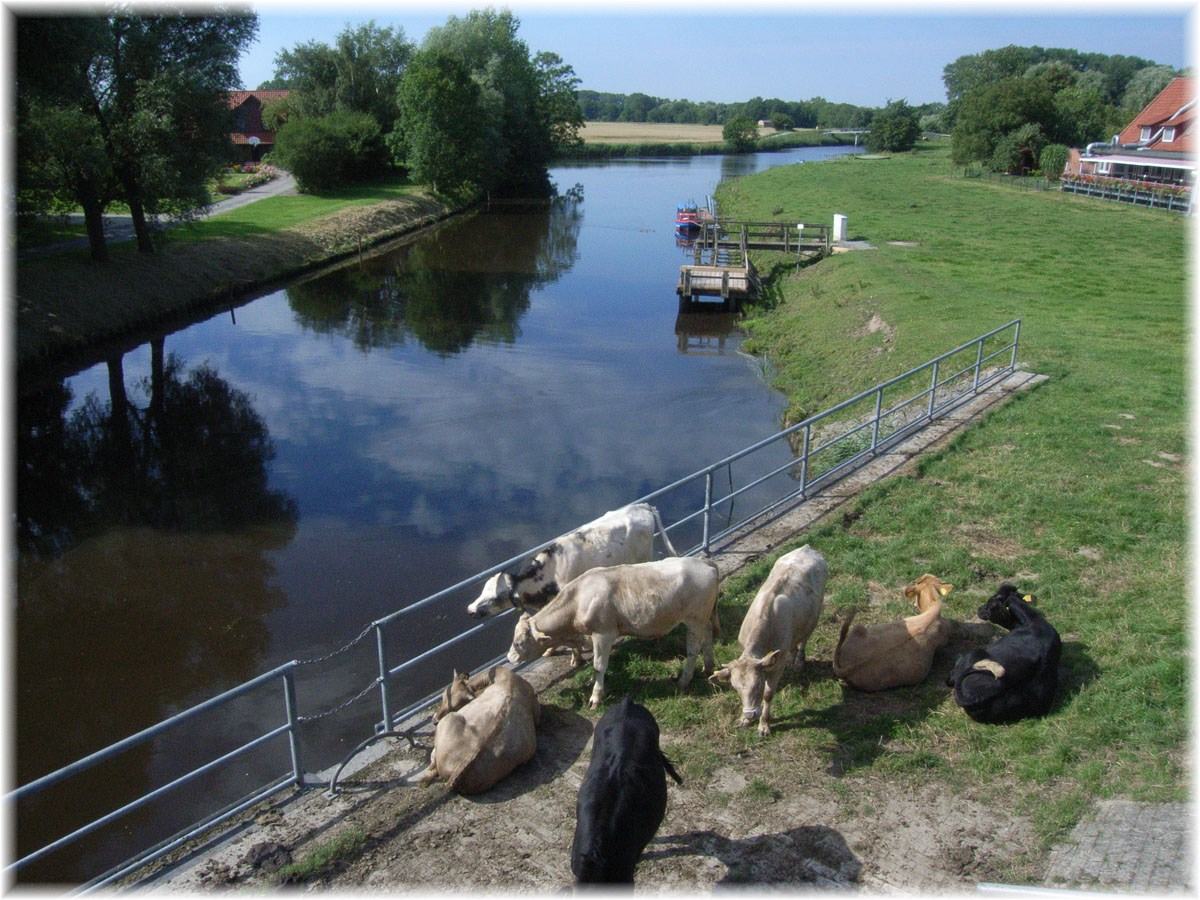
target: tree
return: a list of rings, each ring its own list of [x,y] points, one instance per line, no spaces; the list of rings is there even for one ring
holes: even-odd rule
[[[140,252],[154,251],[146,216],[157,213],[185,215],[208,201],[206,183],[227,162],[231,114],[224,95],[229,87],[238,84],[237,61],[242,51],[254,40],[258,25],[255,14],[218,12],[208,16],[172,13],[110,15],[105,49],[92,63],[90,102],[125,201],[129,208]]]
[[[904,152],[912,149],[921,133],[917,112],[903,100],[888,102],[887,106],[873,116],[870,125],[870,132],[866,138],[865,147],[872,152]]]
[[[1150,66],[1140,70],[1131,77],[1120,101],[1120,107],[1128,113],[1135,114],[1145,108],[1170,82],[1175,76],[1175,70],[1168,66]]]
[[[414,180],[431,185],[435,191],[443,191],[450,194],[469,193],[479,189],[485,180],[486,151],[481,123],[484,118],[480,88],[460,59],[450,53],[422,50],[412,60],[401,81],[398,96],[400,114],[398,120],[405,161]]]
[[[573,139],[583,121],[574,98],[575,73],[552,53],[531,58],[526,44],[517,38],[519,22],[510,11],[476,10],[462,18],[451,16],[445,25],[428,32],[421,51],[458,58],[479,90],[480,117],[473,123],[477,132],[469,142],[471,150],[484,153],[478,188],[528,196],[549,193],[548,166],[555,152]],[[433,93],[424,101],[431,105],[444,102]]]
[[[39,214],[63,212],[77,205],[83,209],[92,260],[107,260],[102,215],[117,188],[110,160],[88,98],[90,94],[89,70],[105,39],[106,20],[99,18],[71,17],[19,17],[16,29],[16,178],[18,214]]]
[[[754,121],[743,115],[731,117],[725,124],[722,132],[723,138],[734,152],[747,152],[753,149],[757,141],[757,125]]]
[[[276,76],[271,85],[293,90],[288,107],[299,116],[318,117],[345,110],[367,113],[374,117],[385,134],[391,131],[398,114],[397,92],[403,72],[415,49],[400,28],[380,27],[373,20],[356,28],[346,27],[335,39],[333,45],[310,41],[280,52],[275,57]]]
[[[1052,95],[1047,84],[1041,80],[1010,77],[998,82],[987,84],[971,91],[960,99],[955,123],[952,133],[952,158],[956,164],[990,160],[995,152],[997,140],[1029,123],[1041,125],[1046,132],[1052,133],[1055,126],[1055,113]]]

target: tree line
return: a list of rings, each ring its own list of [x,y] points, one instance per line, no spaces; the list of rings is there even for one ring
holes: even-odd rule
[[[1069,147],[1085,147],[1088,143],[1111,140],[1179,73],[1171,67],[1136,57],[1014,45],[960,57],[943,68],[943,80],[948,95],[943,128],[952,134],[952,158],[957,165],[979,164],[994,171],[1016,173],[1037,168],[1054,178],[1064,169]]]

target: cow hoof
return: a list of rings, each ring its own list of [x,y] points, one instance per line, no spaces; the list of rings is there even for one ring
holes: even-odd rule
[[[758,730],[760,737],[768,737],[771,732],[770,727],[766,725],[760,724]]]

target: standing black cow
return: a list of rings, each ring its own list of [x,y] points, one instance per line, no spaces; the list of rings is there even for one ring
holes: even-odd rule
[[[682,780],[660,749],[658,724],[649,710],[625,697],[620,704],[607,710],[595,726],[591,759],[577,798],[577,819],[571,852],[571,867],[577,883],[632,884],[635,867],[645,847],[655,835],[665,815],[667,796],[666,773],[681,785]]]
[[[947,681],[954,689],[954,699],[973,720],[990,724],[1008,722],[1023,718],[1044,715],[1050,710],[1056,693],[1061,642],[1058,632],[1033,605],[1035,597],[1021,594],[1012,584],[1005,582],[977,613],[980,618],[1011,630],[981,649],[977,648],[959,656]]]

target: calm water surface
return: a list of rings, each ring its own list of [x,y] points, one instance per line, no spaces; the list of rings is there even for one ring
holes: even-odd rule
[[[784,400],[762,380],[760,366],[737,351],[739,337],[728,318],[679,316],[674,290],[681,258],[671,226],[677,202],[706,197],[723,177],[850,151],[829,148],[750,156],[619,162],[558,168],[551,175],[562,190],[582,184],[583,203],[476,215],[444,226],[428,238],[301,281],[87,369],[43,390],[18,389],[16,783],[31,780],[289,660],[321,658],[354,639],[368,623],[657,488],[778,430]],[[157,741],[70,787],[51,791],[18,810],[19,851],[22,855],[279,722],[280,697],[276,691],[244,699],[187,735]],[[28,880],[78,880],[128,857],[131,839],[171,833],[202,815],[201,795],[236,798],[289,765],[281,747],[182,791],[168,809],[145,812],[27,869]],[[330,659],[312,663],[297,688],[303,713],[331,712],[306,726],[302,753],[308,772],[331,766],[366,736],[379,716],[377,692],[353,699],[376,675],[371,638]],[[452,665],[470,669],[507,647],[512,622],[508,620],[398,690],[393,705],[413,701],[448,679]],[[391,664],[469,626],[465,597],[446,602],[397,634]]]

